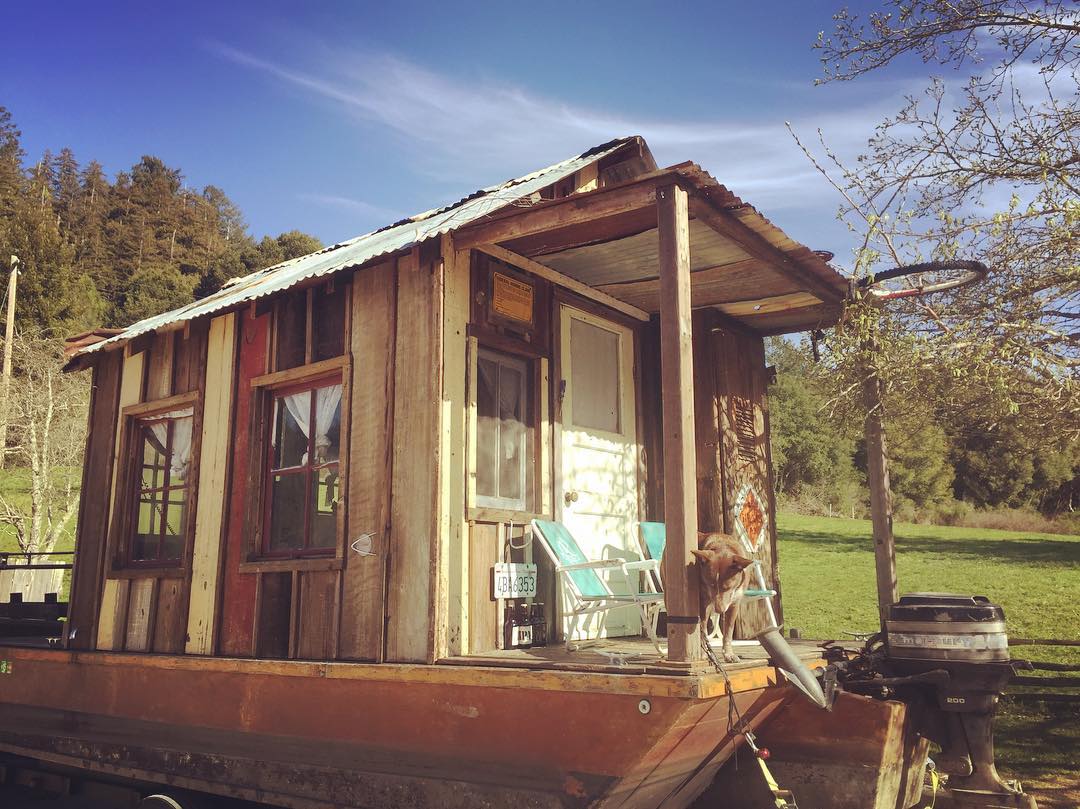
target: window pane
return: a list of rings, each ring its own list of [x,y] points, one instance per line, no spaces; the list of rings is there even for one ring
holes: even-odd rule
[[[149,561],[157,559],[159,546],[160,537],[156,534],[150,535],[135,535],[132,550],[132,559],[138,561]]]
[[[141,467],[138,471],[135,509],[128,557],[133,561],[152,562],[177,561],[182,555],[186,530],[187,480],[191,457],[192,411],[190,407],[148,417],[138,423],[138,438],[141,442],[139,455]]]
[[[151,526],[153,514],[152,502],[144,499],[139,501],[136,530],[136,534],[147,534],[152,532]]]
[[[532,461],[530,446],[532,431],[528,403],[529,387],[527,362],[512,356],[483,351],[477,359],[477,430],[476,440],[477,464],[477,505],[522,510],[529,509],[530,468]]]
[[[619,338],[618,334],[572,317],[571,322],[571,384],[572,422],[575,426],[616,433],[620,432],[619,393]]]
[[[524,455],[523,450],[525,427],[523,415],[524,381],[521,371],[515,367],[503,366],[500,369],[499,392],[500,433],[499,438],[499,497],[520,500],[523,496]]]
[[[162,560],[169,560],[174,561],[180,559],[183,546],[183,537],[180,535],[165,535],[162,550]]]
[[[170,536],[180,536],[183,531],[184,516],[185,509],[182,501],[178,502],[172,501],[164,505],[164,513],[165,519],[163,529],[164,534]],[[183,492],[172,491],[172,495],[182,495]]]
[[[314,391],[316,408],[315,419],[315,447],[316,457],[314,463],[319,464],[335,462],[339,459],[342,386],[337,384],[319,388]]]
[[[478,496],[493,497],[497,496],[497,462],[499,437],[498,400],[498,362],[481,357],[478,361],[477,388],[477,435],[476,439],[477,465],[477,479],[476,490]]]
[[[307,463],[308,447],[308,432],[311,415],[311,390],[279,397],[275,401],[274,429],[273,434],[273,468],[280,469],[301,466]]]
[[[336,510],[339,478],[336,466],[321,468],[313,479],[314,489],[313,493],[314,501],[312,511],[312,527],[310,547],[317,548],[332,548],[336,544],[337,530]]]
[[[304,536],[305,506],[306,495],[305,490],[306,473],[294,474],[274,475],[272,480],[269,546],[271,550],[298,549],[303,548]]]

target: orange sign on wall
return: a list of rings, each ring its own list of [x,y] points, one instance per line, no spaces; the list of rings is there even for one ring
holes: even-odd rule
[[[492,310],[500,316],[524,323],[533,323],[533,316],[534,290],[530,284],[523,282],[501,273],[495,272],[493,278]]]

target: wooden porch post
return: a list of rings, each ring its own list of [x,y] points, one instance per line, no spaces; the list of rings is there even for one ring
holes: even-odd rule
[[[697,501],[689,237],[687,192],[676,184],[657,189],[659,243],[661,366],[664,454],[664,495],[667,541],[662,564],[668,620],[668,660],[674,663],[687,663],[703,659],[699,619],[698,578],[692,550],[697,548]]]
[[[893,529],[892,496],[889,477],[885,432],[882,415],[882,401],[881,382],[873,356],[873,343],[867,346],[871,359],[864,364],[863,396],[866,413],[865,420],[865,431],[867,455],[867,468],[870,493],[880,625],[884,629],[888,606],[898,600],[898,589]]]

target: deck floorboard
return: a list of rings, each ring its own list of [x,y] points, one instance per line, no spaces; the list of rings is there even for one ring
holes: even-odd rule
[[[690,669],[673,669],[664,665],[661,657],[647,639],[626,637],[584,642],[581,648],[570,650],[563,644],[531,648],[495,650],[478,654],[455,656],[438,660],[440,664],[468,666],[484,666],[546,670],[580,671],[613,674],[694,674]],[[769,666],[768,656],[757,641],[736,641],[735,650],[741,662],[725,664],[725,670],[736,671]],[[817,641],[791,640],[790,644],[801,659],[812,660],[820,658],[821,652]],[[719,658],[720,648],[713,644]]]

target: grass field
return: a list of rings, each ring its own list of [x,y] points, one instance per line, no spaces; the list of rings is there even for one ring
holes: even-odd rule
[[[896,524],[897,564],[901,592],[932,591],[983,594],[1004,607],[1011,637],[1080,639],[1080,536],[1022,533],[986,529]],[[786,626],[799,628],[807,638],[846,639],[844,632],[870,632],[877,628],[874,559],[869,521],[783,515],[778,516],[780,566]],[[1019,778],[1037,798],[1041,809],[1078,809],[1080,805],[1080,703],[1058,703],[1006,699],[997,722],[998,766],[1004,776]],[[1015,657],[1080,664],[1080,648],[1023,647],[1014,649]]]

